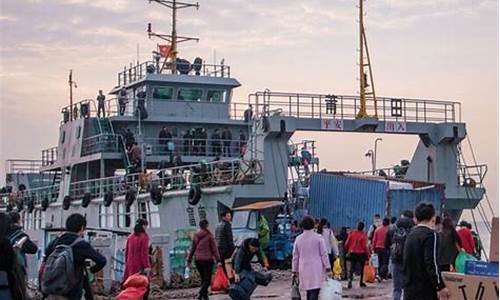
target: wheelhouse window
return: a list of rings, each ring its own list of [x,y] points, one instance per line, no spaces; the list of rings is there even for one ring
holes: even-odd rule
[[[174,99],[173,98],[174,89],[171,87],[163,87],[157,86],[152,88],[152,95],[153,99],[170,100]]]
[[[178,91],[177,96],[177,100],[193,101],[200,102],[202,98],[203,91],[202,89],[192,88],[180,88]]]
[[[208,90],[207,93],[207,100],[208,102],[217,103],[224,103],[226,99],[226,91],[222,90]]]

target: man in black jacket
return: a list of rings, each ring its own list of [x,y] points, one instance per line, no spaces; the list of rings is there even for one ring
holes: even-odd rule
[[[85,260],[89,259],[96,264],[90,268],[90,272],[95,273],[101,270],[106,265],[106,258],[95,250],[88,242],[81,240],[72,247],[74,263],[77,277],[77,284],[65,297],[71,300],[80,300],[82,297],[85,284],[84,280],[88,280],[84,274],[85,272]],[[45,252],[44,263],[50,254],[54,251],[56,246],[61,244],[70,245],[78,238],[83,237],[86,227],[86,218],[80,214],[75,213],[69,216],[66,221],[66,232],[49,244]],[[86,299],[88,290],[86,289]]]
[[[413,228],[407,237],[405,242],[403,260],[404,284],[404,300],[420,300],[424,299],[429,300],[444,300],[448,299],[449,293],[442,280],[437,259],[437,253],[439,246],[438,234],[434,231],[435,214],[435,210],[432,204],[428,203],[420,203],[415,210],[415,217],[417,221],[417,225]]]
[[[226,260],[230,260],[234,251],[235,247],[233,239],[232,228],[231,222],[232,218],[231,211],[226,211],[221,214],[222,221],[216,226],[215,236],[216,242],[221,259],[225,264]]]

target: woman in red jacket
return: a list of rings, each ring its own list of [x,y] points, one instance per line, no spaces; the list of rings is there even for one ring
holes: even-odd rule
[[[134,232],[128,236],[126,243],[125,252],[125,268],[124,277],[122,282],[125,282],[128,277],[136,273],[141,272],[149,273],[150,269],[149,252],[149,238],[146,232],[146,229],[148,225],[147,221],[143,219],[138,219],[134,228]]]
[[[368,237],[364,230],[364,226],[365,226],[363,222],[359,222],[356,230],[351,231],[348,236],[345,246],[351,265],[349,269],[349,275],[348,288],[352,288],[352,284],[353,274],[357,264],[359,266],[361,271],[360,278],[360,287],[364,287],[367,285],[363,283],[363,271],[365,263],[370,255],[370,252],[368,246]]]
[[[187,260],[187,266],[190,267],[192,262],[193,255],[194,255],[196,267],[200,274],[202,282],[198,297],[199,300],[209,300],[208,291],[211,281],[211,277],[215,259],[216,262],[220,262],[220,257],[213,234],[209,231],[208,226],[209,224],[207,220],[201,220],[199,224],[200,229],[194,236]]]

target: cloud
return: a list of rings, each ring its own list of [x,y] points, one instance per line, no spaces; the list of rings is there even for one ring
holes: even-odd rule
[[[0,22],[17,22],[18,19],[16,17],[8,15],[0,15]]]

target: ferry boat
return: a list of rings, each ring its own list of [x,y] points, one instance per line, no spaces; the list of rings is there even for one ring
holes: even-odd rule
[[[0,197],[0,209],[4,211],[20,211],[25,230],[40,247],[39,256],[28,256],[29,279],[35,283],[44,248],[64,227],[65,218],[74,212],[87,216],[88,234],[94,246],[109,259],[103,273],[105,289],[109,290],[113,282],[119,282],[123,271],[123,248],[125,239],[137,218],[148,219],[150,226],[148,230],[156,256],[160,281],[169,283],[172,272],[182,264],[175,260],[178,251],[185,251],[187,231],[203,219],[208,219],[212,227],[217,225],[221,211],[261,201],[281,201],[289,212],[296,209],[307,209],[309,175],[319,171],[319,162],[313,140],[293,143],[291,139],[296,131],[351,132],[416,135],[420,138],[413,157],[398,176],[407,180],[439,183],[445,187],[445,210],[457,220],[463,210],[476,208],[486,191],[482,183],[487,169],[485,165],[464,165],[459,145],[467,137],[466,124],[461,120],[460,103],[443,101],[376,96],[363,26],[360,21],[360,96],[290,92],[258,91],[249,95],[246,102],[234,102],[233,91],[241,85],[227,64],[208,64],[201,57],[190,61],[179,57],[178,43],[194,39],[176,35],[176,12],[179,8],[199,6],[197,4],[151,0],[173,10],[173,27],[170,35],[156,33],[148,25],[148,36],[166,42],[155,50],[151,61],[133,64],[118,72],[116,86],[110,88],[104,101],[104,112],[99,110],[99,101],[92,99],[77,101],[61,109],[58,144],[41,151],[41,160],[7,160],[6,185]],[[393,169],[370,170],[371,175],[394,177]],[[256,224],[255,215],[249,214],[244,221],[250,228]],[[74,82],[70,73],[69,88],[73,88]],[[359,14],[362,21],[362,0]]]

